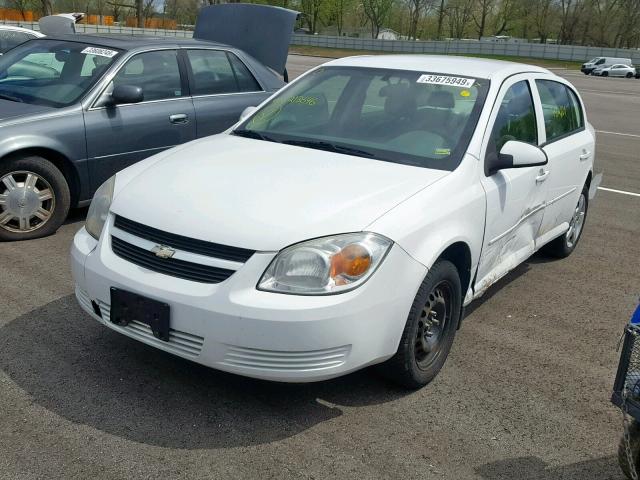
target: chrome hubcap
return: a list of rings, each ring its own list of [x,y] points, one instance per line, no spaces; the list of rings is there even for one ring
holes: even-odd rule
[[[12,232],[23,233],[35,230],[43,226],[52,216],[55,206],[55,196],[49,183],[36,173],[27,171],[15,171],[0,177],[0,228]]]
[[[566,242],[568,247],[571,248],[575,245],[581,233],[584,223],[586,211],[586,199],[583,193],[580,198],[570,222],[568,231],[566,233]]]
[[[419,321],[415,343],[415,356],[418,366],[423,369],[428,367],[435,359],[439,355],[441,343],[446,328],[450,318],[451,290],[447,282],[442,282],[434,288],[428,297],[426,304],[421,313]]]

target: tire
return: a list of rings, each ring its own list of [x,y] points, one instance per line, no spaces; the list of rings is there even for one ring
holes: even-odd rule
[[[585,185],[582,191],[577,205],[570,223],[570,228],[566,233],[550,242],[542,248],[543,253],[559,258],[566,258],[574,251],[581,237],[585,225],[588,212],[589,196],[589,188]],[[577,235],[576,232],[576,221],[578,226]],[[580,206],[583,201],[583,208]]]
[[[449,261],[439,260],[431,268],[419,288],[409,313],[396,354],[380,366],[381,372],[389,379],[409,389],[415,389],[425,386],[434,379],[443,366],[451,348],[460,320],[462,309],[462,292],[459,274],[455,266]],[[425,345],[436,349],[427,354]],[[438,320],[438,324],[434,324],[434,320]],[[429,325],[425,322],[430,319]]]
[[[609,76],[609,73],[607,71],[603,71],[605,72],[602,72],[602,76],[607,77]]]
[[[67,216],[70,205],[70,194],[69,187],[65,178],[61,171],[50,162],[43,158],[35,156],[16,158],[0,162],[0,241],[10,241],[25,240],[43,237],[55,233]],[[16,191],[12,196],[11,191]]]
[[[626,78],[632,78],[633,76],[634,75],[630,72],[626,74]]]
[[[630,439],[631,454],[633,458],[633,463],[637,472],[640,471],[640,427],[635,420],[630,423],[629,433]],[[632,479],[631,471],[627,455],[624,441],[624,437],[621,437],[618,448],[618,462],[622,471],[627,478]]]

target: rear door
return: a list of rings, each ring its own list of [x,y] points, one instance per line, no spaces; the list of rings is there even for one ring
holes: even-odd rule
[[[479,263],[475,291],[480,293],[531,255],[535,249],[535,239],[543,218],[547,191],[548,165],[519,168],[504,169],[490,175],[485,171],[481,182],[486,194],[487,207],[485,233],[481,257]],[[483,164],[492,155],[497,154],[504,143],[511,139],[537,145],[541,144],[540,131],[542,127],[539,113],[534,104],[531,76],[527,74],[511,77],[504,82],[493,111],[483,146]]]
[[[88,109],[85,113],[86,136],[90,175],[93,188],[97,188],[101,183],[116,172],[138,161],[171,147],[195,139],[195,113],[188,89],[186,75],[182,74],[176,49],[167,49],[144,52],[134,55],[120,68],[107,88],[107,93],[115,85],[132,85],[142,87],[144,99],[141,103],[112,106],[95,106]]]
[[[582,102],[571,86],[559,80],[536,79],[536,101],[540,103],[544,121],[543,148],[549,159],[550,174],[547,181],[548,187],[545,213],[537,241],[538,248],[568,229],[581,192],[593,163],[595,140],[591,131],[586,128],[586,121]]]
[[[238,57],[231,52],[225,50],[209,49],[186,49],[183,54],[189,77],[189,85],[192,95],[196,121],[196,136],[201,137],[222,132],[237,122],[243,110],[249,106],[256,106],[268,97],[269,93],[264,92],[261,86],[247,67]]]

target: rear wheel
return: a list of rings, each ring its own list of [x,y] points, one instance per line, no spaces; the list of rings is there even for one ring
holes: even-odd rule
[[[67,215],[70,204],[70,194],[68,185],[64,176],[52,163],[40,157],[31,156],[0,162],[0,241],[11,241],[37,238],[54,233],[63,222]]]
[[[626,78],[632,78],[633,76],[634,75],[630,72],[629,71],[626,75]]]
[[[565,234],[557,238],[546,245],[542,249],[544,253],[560,258],[564,258],[570,255],[576,247],[583,230],[588,210],[588,193],[589,189],[586,185],[582,191],[569,224],[569,228]]]
[[[460,319],[462,299],[460,278],[456,268],[450,261],[440,260],[433,265],[419,289],[412,306],[403,332],[397,354],[380,366],[382,371],[390,379],[408,388],[420,388],[433,380],[443,366],[451,348]]]

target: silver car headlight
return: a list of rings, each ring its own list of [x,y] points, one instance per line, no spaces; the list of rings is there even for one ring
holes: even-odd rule
[[[258,284],[258,290],[304,295],[323,295],[339,293],[354,289],[366,281],[375,271],[384,259],[392,244],[391,240],[373,233],[361,232],[324,237],[307,241],[290,246],[278,253],[266,270]]]
[[[108,217],[110,206],[112,201],[115,182],[115,176],[112,176],[97,189],[90,205],[86,220],[85,227],[88,233],[97,240],[99,239],[105,223]]]

